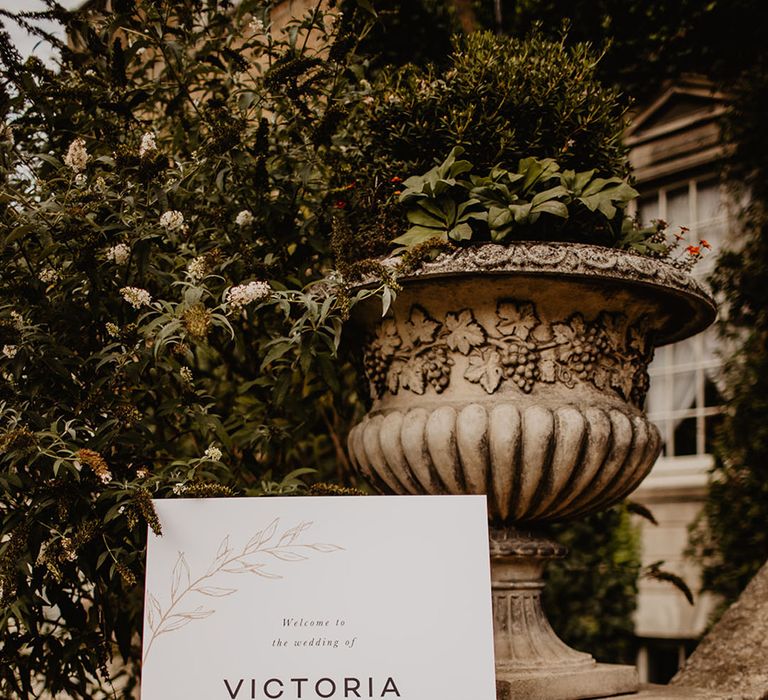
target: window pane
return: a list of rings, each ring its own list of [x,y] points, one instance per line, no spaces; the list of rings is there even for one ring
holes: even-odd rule
[[[687,185],[669,191],[667,194],[667,205],[666,220],[671,226],[676,228],[681,226],[690,227],[692,223],[689,205],[689,190]]]
[[[675,446],[674,447],[676,456],[689,455],[697,455],[696,438],[697,433],[696,418],[686,418],[680,422],[675,430],[674,437]]]
[[[723,403],[723,398],[715,383],[708,378],[705,381],[705,407],[720,407]]]
[[[696,362],[700,359],[700,355],[698,341],[697,337],[692,337],[674,344],[671,347],[673,354],[671,364],[675,366],[680,366]]]
[[[659,206],[658,197],[655,193],[651,196],[645,197],[641,197],[638,202],[638,218],[642,225],[648,225],[654,220],[659,218]]]
[[[672,427],[670,421],[660,420],[654,420],[653,422],[659,430],[662,441],[662,447],[661,456],[667,457],[668,456],[672,456],[671,447],[671,436],[669,433]]]
[[[713,451],[713,444],[716,439],[718,430],[723,421],[723,415],[709,416],[705,420],[705,452],[710,455]]]
[[[723,217],[725,212],[721,201],[720,188],[717,182],[712,181],[704,183],[697,183],[697,206],[696,219],[697,223],[702,223]]]

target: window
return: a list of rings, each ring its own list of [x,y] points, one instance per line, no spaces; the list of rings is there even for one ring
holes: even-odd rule
[[[661,431],[665,457],[701,456],[711,453],[711,441],[721,413],[721,397],[715,382],[722,364],[717,354],[717,331],[711,327],[705,332],[687,340],[658,349],[649,370],[651,381],[646,407],[648,415]],[[637,216],[646,225],[656,218],[668,221],[670,234],[680,231],[680,227],[687,227],[690,231],[684,235],[690,244],[698,244],[701,239],[713,246],[694,269],[694,275],[702,280],[712,272],[717,254],[725,238],[728,226],[728,219],[721,186],[712,178],[701,177],[663,187],[640,197]]]

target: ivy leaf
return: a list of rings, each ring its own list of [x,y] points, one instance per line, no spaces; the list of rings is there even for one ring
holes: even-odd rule
[[[490,394],[494,392],[498,387],[503,376],[503,370],[499,353],[494,349],[488,349],[480,350],[476,349],[470,354],[467,368],[463,376],[472,383],[478,383]]]
[[[532,329],[539,325],[540,321],[536,315],[534,305],[530,302],[522,302],[500,301],[497,307],[497,315],[502,321],[496,324],[496,327],[503,336],[514,335],[523,340],[527,339]]]
[[[402,344],[402,340],[399,336],[396,323],[393,319],[385,319],[380,325],[377,330],[374,345],[377,346],[385,357],[392,355]]]
[[[598,321],[605,333],[611,346],[615,350],[620,350],[624,348],[627,329],[627,319],[625,315],[620,313],[611,314],[604,312],[599,315]]]
[[[400,382],[400,375],[405,364],[402,360],[394,360],[388,369],[386,377],[386,385],[391,394],[396,394],[399,388]]]
[[[400,385],[404,388],[409,389],[419,395],[424,394],[426,386],[424,376],[422,363],[416,358],[412,358],[403,364],[400,376]]]
[[[433,341],[440,324],[431,318],[424,309],[417,305],[412,308],[408,321],[405,324],[411,340],[413,344],[425,344]]]
[[[451,312],[447,314],[444,326],[448,332],[445,339],[447,344],[451,350],[457,350],[466,356],[473,347],[481,345],[485,340],[485,333],[482,328],[475,320],[471,310],[465,309],[456,314]]]

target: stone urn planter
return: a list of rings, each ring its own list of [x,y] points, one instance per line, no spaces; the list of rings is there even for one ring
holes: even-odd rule
[[[647,368],[655,346],[680,340],[704,329],[716,317],[713,301],[686,272],[659,260],[601,247],[573,244],[521,243],[503,246],[490,244],[443,255],[404,280],[392,309],[383,320],[379,304],[359,307],[354,321],[361,333],[364,365],[372,401],[371,410],[349,435],[348,448],[355,467],[382,492],[398,494],[487,494],[491,537],[492,578],[498,698],[594,698],[638,690],[633,667],[598,665],[590,655],[572,650],[556,637],[541,609],[542,571],[547,560],[566,555],[562,547],[535,534],[539,523],[575,518],[610,506],[627,496],[649,472],[661,449],[660,435],[641,410],[648,386]]]

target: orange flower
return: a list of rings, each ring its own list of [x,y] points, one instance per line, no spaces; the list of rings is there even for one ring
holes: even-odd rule
[[[695,246],[691,245],[686,248],[687,252],[691,255],[693,256],[697,256],[701,254],[701,251],[700,246]]]
[[[707,249],[711,249],[711,244],[707,241],[703,239],[700,241],[700,245],[705,248]]]
[[[400,183],[402,182],[402,178],[398,176],[393,176],[390,180],[391,183],[395,184]]]

